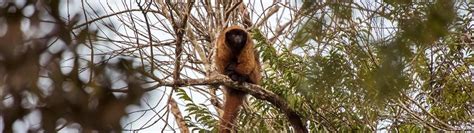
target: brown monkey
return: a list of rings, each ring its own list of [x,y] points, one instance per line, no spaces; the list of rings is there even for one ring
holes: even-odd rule
[[[221,32],[216,43],[217,48],[215,62],[218,72],[225,75],[229,76],[232,80],[240,82],[246,82],[256,84],[260,84],[261,76],[260,71],[260,64],[256,55],[253,42],[248,32],[244,29],[238,26],[232,26],[227,28]],[[220,124],[220,132],[230,132],[233,128],[234,122],[236,117],[245,97],[246,93],[242,91],[236,90],[228,87],[224,87],[225,91],[226,91],[225,95],[224,112]]]

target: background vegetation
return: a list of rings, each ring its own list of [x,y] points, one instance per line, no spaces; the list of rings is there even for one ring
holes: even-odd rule
[[[289,111],[281,104],[274,106],[275,99],[283,99],[282,103],[300,115],[310,131],[386,131],[403,132],[469,130],[473,130],[474,94],[474,32],[474,3],[467,1],[437,0],[428,2],[416,2],[391,0],[375,1],[302,1],[280,0],[269,1],[181,0],[176,1],[160,0],[112,1],[62,0],[24,1],[0,0],[0,131],[6,132],[109,131],[178,131],[182,132],[201,131],[216,131],[222,104],[222,92],[217,85],[233,83],[225,78],[211,78],[215,75],[212,63],[214,43],[218,33],[226,26],[235,24],[245,26],[252,33],[263,68],[263,83],[260,87],[246,86],[251,95],[239,116],[237,126],[239,130],[248,132],[293,131],[283,111]],[[253,88],[269,90],[259,93]]]

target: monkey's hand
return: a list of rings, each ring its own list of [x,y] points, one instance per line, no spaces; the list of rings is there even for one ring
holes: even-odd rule
[[[229,76],[233,81],[244,82],[249,82],[249,77],[244,75],[242,75],[238,73],[235,71],[237,64],[235,63],[231,63],[226,67],[225,71],[225,75]]]

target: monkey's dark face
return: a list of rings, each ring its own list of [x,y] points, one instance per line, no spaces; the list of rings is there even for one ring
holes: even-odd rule
[[[233,53],[239,53],[243,48],[246,45],[247,41],[247,33],[243,30],[237,29],[233,29],[235,30],[231,30],[227,32],[226,32],[225,36],[226,36],[225,40],[227,45],[232,49]]]

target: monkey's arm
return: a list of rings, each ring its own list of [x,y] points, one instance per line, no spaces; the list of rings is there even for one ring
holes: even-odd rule
[[[216,53],[214,61],[215,62],[218,73],[225,74],[225,70],[228,65],[230,61],[230,50],[226,47],[222,45],[225,45],[224,41],[223,36],[221,36],[218,38],[218,42],[216,44]]]
[[[237,71],[237,73],[244,75],[250,75],[252,71],[254,71],[256,67],[257,64],[254,56],[253,45],[249,44],[245,47],[249,47],[248,48],[244,48],[240,55],[239,55],[238,59],[238,63],[235,70]]]

